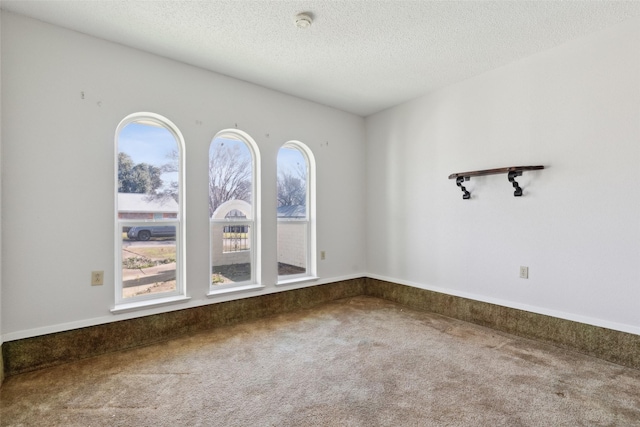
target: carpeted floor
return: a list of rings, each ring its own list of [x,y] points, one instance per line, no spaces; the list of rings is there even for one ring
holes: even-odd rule
[[[356,297],[293,313],[222,328],[156,345],[104,356],[8,378],[0,390],[0,426],[415,426],[640,426],[640,372],[603,361],[437,315],[413,310],[371,297]]]

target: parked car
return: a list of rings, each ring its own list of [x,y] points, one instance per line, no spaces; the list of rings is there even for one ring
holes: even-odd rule
[[[137,226],[131,227],[127,233],[128,238],[134,240],[147,241],[153,237],[175,237],[176,233],[176,228],[173,224],[169,226]]]

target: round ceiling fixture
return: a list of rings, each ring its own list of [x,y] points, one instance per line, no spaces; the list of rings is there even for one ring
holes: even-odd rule
[[[297,15],[296,15],[294,20],[296,27],[301,29],[305,29],[310,27],[312,23],[312,18],[310,14],[308,13],[301,13]]]

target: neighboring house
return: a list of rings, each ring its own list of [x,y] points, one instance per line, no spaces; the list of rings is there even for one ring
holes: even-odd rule
[[[158,198],[152,195],[136,193],[118,193],[118,215],[119,219],[136,219],[147,220],[158,219],[177,218],[178,208],[178,203],[171,197]]]
[[[299,219],[303,218],[302,219],[306,218],[306,205],[293,205],[291,206],[281,206],[277,208],[277,218]]]

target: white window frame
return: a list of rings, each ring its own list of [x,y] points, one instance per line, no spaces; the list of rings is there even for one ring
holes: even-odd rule
[[[185,246],[185,174],[184,161],[185,143],[184,138],[177,126],[167,118],[155,113],[147,112],[132,113],[123,119],[118,125],[115,135],[115,171],[114,175],[115,237],[115,304],[111,312],[115,314],[155,306],[185,301],[189,299],[186,295]],[[118,213],[118,145],[120,133],[125,127],[134,122],[141,122],[163,127],[169,131],[175,138],[178,152],[178,209],[177,218],[145,220],[131,219],[120,219]],[[176,287],[174,291],[123,298],[122,267],[122,228],[126,227],[150,225],[150,223],[162,225],[172,225],[176,227]]]
[[[251,155],[252,173],[252,198],[250,218],[241,218],[235,219],[229,218],[219,219],[209,218],[209,291],[207,296],[212,297],[217,295],[256,289],[265,287],[260,283],[261,273],[261,227],[260,214],[261,210],[260,159],[260,153],[257,145],[251,136],[245,132],[237,129],[225,129],[217,133],[213,138],[209,146],[209,152],[214,141],[219,138],[227,138],[241,141],[246,145]],[[213,257],[211,229],[212,225],[233,226],[249,225],[251,235],[249,254],[251,268],[250,279],[246,281],[233,283],[215,285],[210,282],[213,272],[214,262]]]
[[[316,179],[315,160],[312,152],[305,144],[299,141],[292,140],[285,143],[279,148],[285,148],[296,149],[301,152],[306,162],[307,171],[306,190],[306,216],[304,219],[294,218],[277,218],[277,225],[288,223],[296,223],[306,227],[306,272],[292,275],[278,275],[277,285],[284,285],[314,280],[318,279],[317,273],[316,224],[316,209],[315,186]],[[278,165],[275,166],[278,174]]]

